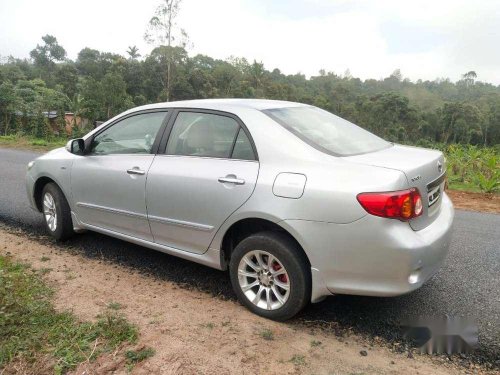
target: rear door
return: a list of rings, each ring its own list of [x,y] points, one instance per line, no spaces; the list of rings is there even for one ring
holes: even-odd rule
[[[173,114],[165,136],[166,147],[164,153],[159,152],[152,164],[147,178],[146,195],[149,222],[155,242],[160,244],[195,253],[205,253],[216,232],[223,222],[251,196],[256,183],[259,167],[255,148],[248,131],[237,117],[229,114],[212,111],[184,110],[177,110]]]

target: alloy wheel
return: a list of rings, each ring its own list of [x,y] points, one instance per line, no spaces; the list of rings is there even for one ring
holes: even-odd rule
[[[50,193],[46,192],[43,198],[43,211],[46,222],[48,227],[50,231],[54,232],[57,228],[57,218],[56,205],[54,197]]]
[[[238,276],[239,286],[249,301],[258,307],[267,310],[275,310],[281,308],[286,302],[290,294],[290,279],[285,268],[278,258],[268,252],[260,250],[252,250],[245,254],[240,261],[238,268]]]

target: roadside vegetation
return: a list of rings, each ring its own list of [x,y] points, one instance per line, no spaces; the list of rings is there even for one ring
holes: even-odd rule
[[[416,142],[417,146],[442,150],[446,157],[448,185],[450,189],[476,192],[491,193],[498,193],[500,190],[500,145],[493,147],[483,147],[472,145],[433,143],[425,141]]]
[[[39,274],[28,266],[14,262],[10,258],[0,256],[0,373],[7,368],[6,373],[15,372],[15,368],[27,368],[45,373],[50,372],[61,374],[75,368],[81,363],[93,361],[101,354],[113,351],[123,344],[134,344],[139,336],[136,327],[132,325],[121,315],[109,310],[98,316],[95,322],[81,322],[70,312],[56,312],[51,302],[53,291],[42,280]],[[125,354],[128,362],[132,365],[154,354],[152,348],[144,352],[134,352],[130,351]]]
[[[500,190],[500,148],[482,148],[470,145],[466,146],[460,145],[448,145],[442,149],[447,158],[447,163],[448,181],[450,189],[469,191],[478,191],[486,193],[498,193]]]
[[[57,137],[52,137],[48,139],[42,138],[38,138],[30,136],[24,136],[17,134],[11,134],[13,135],[0,136],[0,147],[8,147],[26,149],[36,150],[41,151],[48,151],[65,145],[69,138]]]

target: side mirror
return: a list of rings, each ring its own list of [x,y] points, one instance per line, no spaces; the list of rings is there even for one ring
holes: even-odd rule
[[[83,139],[81,138],[77,138],[79,139],[72,139],[68,141],[65,147],[67,151],[73,154],[79,155],[83,155],[84,153],[85,147],[85,143]]]

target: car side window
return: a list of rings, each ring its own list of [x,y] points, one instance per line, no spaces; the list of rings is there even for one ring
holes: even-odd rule
[[[234,142],[240,127],[236,120],[230,117],[207,113],[187,112],[180,112],[176,119],[166,147],[166,154],[173,155],[201,156],[205,157],[230,158]]]
[[[147,154],[151,153],[153,144],[167,112],[153,112],[151,113],[145,113],[132,116],[118,122],[95,136],[92,142],[90,152],[91,155],[123,154]]]
[[[233,151],[232,156],[233,159],[248,160],[256,160],[252,145],[245,131],[241,128],[240,128]]]

